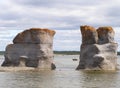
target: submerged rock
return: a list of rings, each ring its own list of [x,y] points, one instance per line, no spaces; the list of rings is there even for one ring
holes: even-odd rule
[[[117,48],[118,44],[114,42],[114,29],[113,31],[112,27],[100,27],[96,30],[92,27],[88,26],[84,25],[86,26],[81,26],[82,42],[80,50],[80,59],[78,67],[76,68],[77,70],[82,69],[100,70],[116,70],[117,66]]]
[[[53,37],[55,33],[55,31],[47,29],[33,28],[26,30],[20,33],[14,38],[13,43],[14,44],[9,44],[6,48],[5,54],[4,57],[5,55],[5,60],[2,65],[3,66],[11,66],[26,67],[30,67],[50,69],[55,69],[55,67],[54,63],[53,62]],[[54,67],[53,68],[53,64],[54,66]]]

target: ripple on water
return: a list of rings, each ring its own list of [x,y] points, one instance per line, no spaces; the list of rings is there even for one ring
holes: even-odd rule
[[[98,72],[94,71],[90,72],[82,71],[76,71],[75,68],[77,67],[78,63],[78,61],[72,61],[72,58],[75,57],[75,56],[55,56],[55,60],[57,68],[56,70],[50,71],[52,70],[47,70],[27,71],[14,71],[0,72],[0,88],[35,88],[119,88],[120,84],[120,72],[119,70],[115,72]],[[9,69],[13,69],[11,68],[6,68]],[[80,56],[76,56],[77,57],[75,58],[79,57]]]

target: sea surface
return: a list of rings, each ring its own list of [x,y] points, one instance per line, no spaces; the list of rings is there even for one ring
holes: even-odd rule
[[[120,70],[119,70],[115,72],[98,72],[94,71],[92,72],[76,71],[75,69],[77,66],[79,61],[79,57],[79,55],[55,55],[54,60],[54,61],[56,64],[57,69],[52,71],[48,71],[44,70],[40,71],[27,71],[19,72],[15,71],[5,72],[0,72],[0,88],[120,88]],[[3,61],[4,57],[2,56],[0,56],[0,65]],[[118,64],[120,64],[120,59],[119,61],[120,56],[118,56]],[[74,57],[76,59],[78,59],[77,61],[73,61]]]

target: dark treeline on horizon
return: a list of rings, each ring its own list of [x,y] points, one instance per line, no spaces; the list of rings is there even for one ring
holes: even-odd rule
[[[72,55],[79,55],[80,53],[80,51],[54,51],[54,54],[59,54]]]
[[[80,53],[80,51],[54,51],[54,54],[59,54],[72,55],[79,55]],[[0,51],[0,55],[4,55],[5,51]],[[119,55],[120,55],[120,51],[116,53],[118,54]]]
[[[54,51],[53,50],[54,54],[59,54],[72,55],[77,55],[78,54],[79,56],[80,52],[81,51]],[[6,51],[0,51],[0,55],[3,55],[5,52]]]

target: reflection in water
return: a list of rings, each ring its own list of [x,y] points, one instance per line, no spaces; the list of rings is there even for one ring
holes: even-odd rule
[[[118,73],[113,73],[115,72],[111,73],[113,72],[103,73],[104,72],[101,73],[97,72],[94,72],[90,73],[84,73],[84,78],[85,76],[84,81],[82,85],[82,88],[118,88],[119,87],[117,81],[119,80],[117,79]]]
[[[78,64],[78,61],[72,61],[72,58],[74,57],[78,58],[79,56],[55,56],[55,62],[57,66],[57,69],[54,71],[43,71],[33,72],[29,71],[25,72],[0,72],[0,88],[119,88],[120,84],[120,73],[119,71],[115,72],[109,72],[105,73],[101,72],[90,72],[76,71],[74,70]]]

